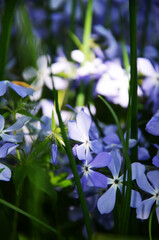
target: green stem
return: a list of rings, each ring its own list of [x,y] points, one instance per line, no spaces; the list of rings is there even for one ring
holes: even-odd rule
[[[85,81],[81,80],[79,88],[79,90],[76,101],[76,106],[84,106],[85,100],[84,90],[85,90],[84,82]]]
[[[61,115],[59,110],[58,101],[58,92],[53,87],[53,92],[55,99],[55,104],[57,113],[60,126],[63,139],[65,144],[66,150],[70,163],[74,177],[76,186],[77,186],[77,190],[79,195],[79,199],[80,201],[83,214],[85,222],[88,235],[88,238],[91,240],[92,238],[93,233],[91,223],[89,216],[89,212],[88,211],[86,202],[85,198],[81,184],[80,179],[75,161],[70,145],[66,134],[64,125],[62,121]]]
[[[92,26],[92,15],[93,13],[92,8],[93,4],[93,0],[89,0],[88,3],[86,15],[85,20],[84,26],[83,41],[83,52],[85,56],[85,60],[86,62],[89,58],[90,41],[91,30]]]
[[[130,27],[130,70],[131,74],[130,87],[130,101],[129,106],[131,109],[131,138],[137,140],[138,138],[138,130],[137,115],[138,111],[137,92],[137,60],[136,62],[137,56],[137,48],[136,29],[136,0],[129,0],[129,7],[130,23],[129,21]],[[138,157],[137,146],[135,146],[135,147],[131,149],[131,158],[133,162],[136,161],[137,161]]]
[[[156,209],[159,205],[155,205],[157,206],[154,206],[150,214],[149,221],[149,240],[152,240],[152,218],[154,213]]]

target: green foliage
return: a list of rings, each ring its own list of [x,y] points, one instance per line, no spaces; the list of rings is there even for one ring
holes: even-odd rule
[[[57,187],[64,188],[68,187],[72,185],[72,181],[67,179],[66,180],[67,174],[64,173],[58,174],[56,177],[53,172],[51,172],[49,173],[50,177],[50,182],[51,180],[52,185]]]
[[[2,27],[0,39],[0,80],[3,80],[5,73],[5,69],[7,58],[9,45],[11,32],[13,22],[13,18],[16,5],[17,1],[15,0],[14,1],[10,0],[6,0],[5,3],[5,12],[2,19]]]
[[[33,184],[42,191],[49,195],[54,201],[53,203],[54,205],[57,199],[57,195],[56,192],[53,187],[50,181],[47,171],[43,169],[36,164],[32,164],[28,166],[27,167],[27,176],[32,183]]]

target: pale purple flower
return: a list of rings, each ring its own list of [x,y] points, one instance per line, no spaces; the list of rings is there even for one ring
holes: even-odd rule
[[[142,219],[148,219],[152,206],[155,203],[157,206],[159,203],[159,180],[158,182],[159,176],[159,171],[155,170],[156,171],[149,171],[146,175],[144,174],[138,176],[138,182],[137,180],[138,185],[142,190],[151,195],[151,197],[142,201],[140,205],[138,206],[136,211],[137,213],[137,218]],[[159,224],[159,205],[156,209],[156,213],[158,221]]]
[[[117,42],[111,32],[111,31],[105,28],[101,25],[95,25],[94,28],[95,32],[100,36],[104,37],[105,39],[104,43],[102,44],[108,46],[104,52],[107,57],[111,59],[114,58],[117,53],[118,49],[118,45]]]
[[[10,88],[14,91],[20,96],[23,98],[29,95],[33,95],[34,91],[33,89],[18,85],[13,82],[6,80],[2,81],[0,81],[0,97],[4,95],[6,92],[8,88]]]
[[[153,103],[153,107],[152,109],[154,113],[159,107],[159,71],[159,67],[156,63],[155,68],[153,66],[149,60],[145,58],[138,58],[137,60],[138,72],[144,76],[145,77],[144,79],[141,88],[142,86],[143,91],[148,98],[148,104],[151,103]]]
[[[34,67],[29,67],[23,71],[23,78],[26,80],[30,80],[34,78],[36,78],[35,79],[32,84],[32,85],[36,90],[31,98],[33,100],[38,100],[41,96],[42,92],[42,88],[44,85],[45,84],[48,88],[52,90],[52,80],[50,74],[51,74],[51,70],[49,66],[48,65],[48,61],[51,61],[49,56],[41,55],[43,56],[38,57],[37,62],[37,69],[33,68]]]
[[[24,116],[20,118],[11,126],[6,129],[4,129],[5,121],[4,117],[1,114],[0,117],[0,136],[4,142],[10,142],[15,143],[24,141],[23,140],[23,134],[19,134],[15,135],[12,134],[14,130],[15,131],[20,129],[31,120],[31,117]],[[7,133],[11,133],[10,135]]]
[[[119,59],[117,59],[113,61],[106,61],[105,63],[107,67],[107,69],[106,71],[99,80],[96,86],[96,93],[104,96],[111,102],[115,104],[118,104],[125,108],[128,106],[129,98],[129,94],[128,96],[129,90],[129,78],[126,72],[122,67]],[[141,96],[142,94],[141,90],[138,86],[138,95]]]
[[[76,116],[76,120],[68,121],[68,132],[69,138],[81,143],[81,144],[76,147],[77,157],[80,159],[78,160],[83,160],[85,159],[90,160],[92,159],[91,152],[98,153],[102,151],[102,145],[100,141],[96,139],[96,140],[91,141],[89,136],[89,132],[91,127],[92,120],[90,116],[85,113],[85,112],[81,110]]]
[[[19,145],[16,144],[16,145],[12,143],[3,143],[5,144],[1,147],[0,148],[0,158],[4,158],[9,154],[15,149],[16,149]]]

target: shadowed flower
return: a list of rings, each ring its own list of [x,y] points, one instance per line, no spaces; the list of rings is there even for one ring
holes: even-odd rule
[[[31,117],[24,116],[18,119],[13,125],[6,129],[4,129],[5,121],[4,117],[1,114],[0,117],[0,136],[4,142],[10,142],[15,143],[24,141],[23,140],[23,134],[11,135],[5,133],[12,133],[12,132],[20,129],[31,120]]]
[[[34,78],[36,78],[35,79],[32,84],[32,86],[38,91],[35,91],[33,97],[30,99],[35,100],[36,100],[40,98],[42,93],[42,88],[44,85],[44,84],[50,89],[52,89],[52,80],[50,76],[51,71],[49,66],[48,65],[48,61],[50,61],[50,57],[49,56],[41,55],[37,60],[37,69],[30,67],[24,70],[23,73],[23,78],[26,80],[30,80]]]
[[[6,80],[3,81],[0,81],[0,96],[3,96],[6,92],[8,88],[10,88],[14,91],[20,96],[23,98],[29,95],[33,95],[34,91],[35,90],[31,89],[32,88],[28,86],[30,85],[25,85],[25,83],[23,87],[22,82],[20,86],[18,83],[20,82],[13,82]]]
[[[1,163],[0,164],[0,180],[5,181],[10,181],[11,175],[11,171],[8,167]]]
[[[0,148],[0,158],[4,158],[11,152],[19,146],[20,145],[16,145],[12,143],[6,143],[1,147]]]

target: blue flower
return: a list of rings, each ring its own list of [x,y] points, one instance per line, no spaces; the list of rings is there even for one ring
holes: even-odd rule
[[[12,143],[6,143],[1,147],[0,148],[0,158],[4,158],[11,152],[19,146],[20,145],[16,145]]]
[[[118,188],[122,194],[123,179],[123,175],[120,175],[121,166],[122,162],[122,158],[119,151],[115,150],[111,152],[112,159],[108,167],[112,174],[113,178],[107,178],[107,181],[108,185],[111,185],[109,189],[98,199],[97,206],[98,209],[101,214],[107,214],[111,212],[114,208],[116,200],[116,193]],[[136,207],[140,204],[141,200],[141,197],[139,193],[133,190],[131,190],[131,207],[137,208]]]
[[[159,181],[158,182],[159,176],[159,171],[155,170],[156,171],[150,171],[145,175],[146,174],[142,174],[138,175],[138,178],[137,183],[140,188],[151,195],[151,197],[147,199],[142,201],[140,205],[138,206],[136,211],[137,213],[137,218],[142,219],[148,219],[151,209],[153,204],[159,205]],[[156,212],[158,221],[159,224],[159,206],[156,208]]]
[[[80,145],[76,146],[76,150],[77,156],[79,160],[83,160],[85,159],[90,160],[92,159],[91,152],[98,153],[102,151],[102,145],[100,141],[96,139],[96,140],[91,141],[89,136],[89,132],[91,127],[92,120],[90,116],[85,113],[85,112],[81,110],[76,116],[76,121],[68,121],[68,132],[70,139],[72,139],[81,143]]]
[[[89,163],[86,159],[81,169],[81,172],[83,175],[81,179],[81,183],[84,190],[87,185],[89,186],[93,186],[102,188],[106,188],[107,186],[107,177],[104,175],[98,172],[94,171],[94,169],[99,168],[105,167],[109,165],[111,161],[111,155],[105,152],[101,152],[90,162]]]
[[[108,135],[103,138],[103,142],[107,144],[107,146],[104,146],[104,149],[107,151],[109,151],[117,149],[122,149],[123,147],[120,140],[118,135],[115,133],[109,133]],[[137,143],[138,142],[134,139],[129,139],[129,148],[130,148],[134,147]]]
[[[53,114],[52,117],[52,122],[51,119],[45,116],[43,116],[42,115],[41,120],[43,123],[41,123],[41,127],[42,129],[40,133],[41,136],[47,138],[51,143],[51,163],[54,164],[55,164],[57,157],[57,145],[59,145],[61,147],[65,146],[65,145],[61,136],[61,131],[59,127],[55,125],[55,120]]]
[[[4,142],[10,142],[15,143],[24,141],[23,140],[23,134],[13,135],[5,134],[8,133],[12,133],[12,132],[20,129],[21,128],[31,120],[31,117],[24,116],[18,119],[13,125],[6,129],[4,129],[5,121],[4,117],[1,114],[0,117],[0,136]]]
[[[16,82],[14,83],[10,81],[6,80],[3,81],[0,81],[0,96],[3,96],[6,92],[8,88],[10,88],[16,92],[17,94],[23,98],[29,95],[32,95],[34,91],[33,89],[29,88],[29,87],[29,85],[24,83],[23,82],[24,86],[23,86],[17,84],[22,82]],[[24,87],[27,86],[28,86],[28,87]]]

